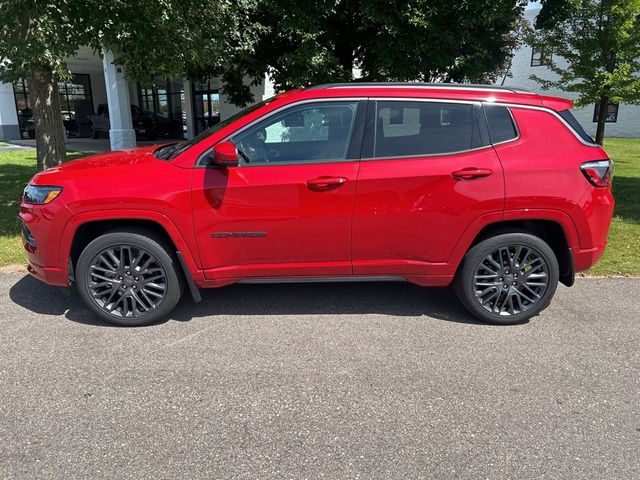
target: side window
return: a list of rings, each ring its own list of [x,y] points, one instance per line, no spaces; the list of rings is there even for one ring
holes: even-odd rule
[[[491,141],[494,144],[510,140],[517,138],[518,134],[512,118],[508,108],[494,105],[485,105],[484,108],[486,115]]]
[[[248,164],[277,163],[295,163],[345,160],[357,109],[357,102],[325,102],[306,104],[292,107],[274,115],[254,125],[230,139],[237,147],[240,157]]]
[[[376,118],[376,127],[374,147],[374,157],[394,157],[445,154],[467,150],[481,145],[481,141],[473,105],[435,102],[395,101],[381,101],[377,103]]]

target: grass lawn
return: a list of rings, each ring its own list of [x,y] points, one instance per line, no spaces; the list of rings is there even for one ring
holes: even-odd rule
[[[608,241],[608,246],[601,260],[590,270],[585,274],[590,275],[629,275],[640,276],[640,139],[609,138],[605,140],[605,148],[615,163],[614,169],[613,192],[616,202],[615,210]]]
[[[612,224],[609,239],[609,246],[600,262],[586,274],[591,275],[629,275],[640,276],[640,139],[627,139],[611,138],[606,140],[605,147],[615,162],[613,189],[616,200],[615,217]],[[21,193],[24,187],[36,170],[35,150],[0,151],[0,267],[12,264],[23,264],[27,261],[19,239],[19,224],[17,216]],[[72,153],[71,157],[76,159],[84,155],[80,153]]]
[[[22,149],[5,151],[0,150],[0,267],[15,264],[26,264],[26,256],[20,241],[18,214],[21,195],[25,186],[36,171],[36,154],[35,149]],[[73,159],[83,157],[84,153],[70,152],[69,157]]]

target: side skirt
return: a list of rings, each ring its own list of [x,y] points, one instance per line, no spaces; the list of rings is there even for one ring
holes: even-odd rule
[[[352,282],[370,282],[374,281],[381,282],[407,282],[406,278],[399,276],[333,276],[320,277],[300,276],[302,277],[248,278],[240,280],[236,283],[253,284],[288,283],[329,283]]]

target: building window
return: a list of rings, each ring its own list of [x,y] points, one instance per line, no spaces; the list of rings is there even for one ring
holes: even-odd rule
[[[546,66],[550,65],[552,57],[551,53],[543,49],[538,51],[534,46],[532,49],[531,66]]]
[[[605,119],[605,122],[610,123],[616,123],[618,115],[619,105],[618,103],[609,102],[607,106],[607,111]],[[599,103],[596,103],[594,109],[593,122],[597,122],[599,114]]]
[[[58,85],[64,126],[68,136],[88,136],[89,130],[89,123],[88,116],[93,113],[93,103],[90,78],[90,74],[72,74],[72,79],[68,82],[58,82]]]
[[[29,98],[29,87],[26,80],[19,80],[14,83],[14,93],[20,133],[22,139],[29,138],[35,138],[35,134],[33,118],[33,112],[30,105]]]
[[[139,103],[141,108],[145,111],[153,113],[158,135],[176,138],[184,137],[186,132],[184,86],[181,78],[167,80],[160,76],[155,76],[151,82],[138,85]]]
[[[216,124],[220,121],[220,103],[219,90],[211,80],[204,82],[193,82],[193,97],[194,115],[195,133],[197,134]]]
[[[72,74],[71,80],[67,82],[58,82],[59,93],[64,127],[68,136],[88,136],[89,125],[88,116],[93,113],[93,104],[90,79],[89,74]],[[25,79],[14,82],[14,92],[20,130],[22,138],[34,138],[35,134],[32,108],[28,83]]]

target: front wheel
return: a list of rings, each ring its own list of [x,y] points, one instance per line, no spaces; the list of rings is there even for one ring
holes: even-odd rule
[[[555,254],[548,244],[538,237],[525,233],[508,233],[494,236],[479,243],[471,248],[464,257],[463,263],[454,283],[455,292],[462,303],[470,313],[485,322],[504,325],[521,323],[536,315],[548,306],[556,290],[559,277],[559,268]]]
[[[152,324],[166,317],[178,303],[182,290],[182,283],[176,260],[169,247],[161,238],[156,238],[151,232],[137,231],[114,231],[105,234],[92,241],[81,254],[76,266],[76,280],[80,295],[90,310],[103,320],[122,326],[140,326]]]

